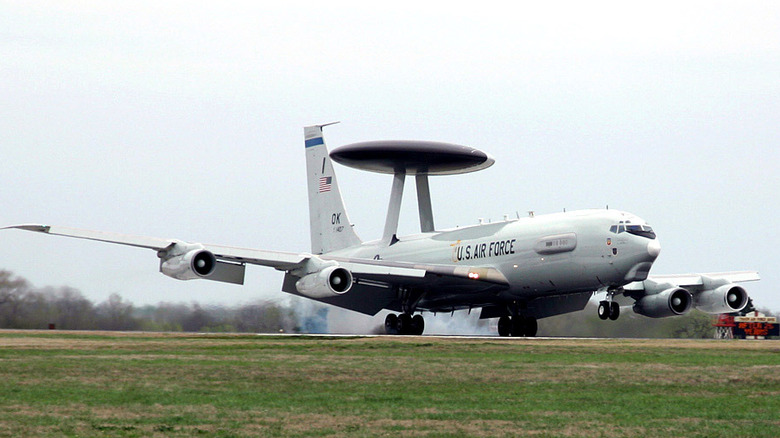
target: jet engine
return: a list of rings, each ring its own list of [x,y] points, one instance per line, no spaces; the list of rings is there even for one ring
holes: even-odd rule
[[[692,300],[691,295],[685,288],[671,286],[658,293],[654,293],[645,295],[636,301],[633,308],[634,312],[648,317],[659,318],[687,314],[692,306]]]
[[[346,293],[351,289],[353,282],[353,277],[349,270],[337,265],[330,265],[316,272],[308,274],[299,279],[295,284],[299,293],[311,298],[324,298],[336,296]]]
[[[704,312],[713,314],[726,313],[733,313],[741,310],[747,305],[748,299],[748,295],[743,287],[730,283],[712,289],[703,291],[695,295],[695,307]]]
[[[181,280],[185,280],[205,278],[211,275],[215,270],[217,266],[217,261],[213,253],[203,248],[202,245],[184,245],[176,243],[170,250],[160,254],[161,260],[160,271],[167,276]]]

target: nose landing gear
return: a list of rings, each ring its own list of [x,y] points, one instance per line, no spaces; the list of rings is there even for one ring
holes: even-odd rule
[[[598,315],[600,319],[605,320],[609,319],[615,321],[613,320],[617,320],[620,314],[620,307],[618,303],[614,301],[600,301],[598,309]]]

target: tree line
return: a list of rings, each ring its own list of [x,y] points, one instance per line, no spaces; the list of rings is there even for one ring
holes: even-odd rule
[[[137,307],[117,294],[112,294],[104,301],[97,304],[88,299],[78,290],[68,287],[48,287],[37,289],[32,287],[27,280],[14,276],[10,271],[0,270],[0,328],[27,329],[100,330],[139,331],[233,332],[267,333],[290,332],[315,332],[328,330],[323,311],[301,316],[290,307],[272,302],[259,302],[231,307],[223,306],[202,306],[197,303],[162,303]]]

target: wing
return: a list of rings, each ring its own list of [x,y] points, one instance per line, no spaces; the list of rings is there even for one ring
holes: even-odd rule
[[[282,290],[291,293],[368,314],[374,314],[383,308],[391,307],[398,298],[397,291],[399,287],[431,290],[456,288],[462,290],[483,291],[489,289],[504,289],[508,284],[506,278],[494,268],[438,265],[321,256],[304,253],[285,252],[185,242],[177,240],[46,225],[27,224],[4,227],[0,229],[17,229],[48,234],[124,245],[154,250],[160,259],[160,270],[163,274],[180,280],[203,279],[243,285],[246,263],[270,267],[286,272]],[[334,284],[334,280],[349,280],[348,286]]]
[[[661,317],[685,314],[693,307],[708,313],[733,313],[741,310],[747,305],[749,298],[745,289],[735,283],[761,280],[757,271],[733,271],[724,272],[697,274],[660,275],[649,276],[647,280],[634,282],[624,286],[624,295],[635,299],[634,310],[638,313],[652,317]]]
[[[0,229],[18,229],[48,234],[124,245],[155,250],[160,258],[164,260],[169,257],[178,256],[194,250],[206,250],[213,254],[217,261],[242,265],[246,263],[267,266],[282,270],[294,269],[306,260],[308,256],[304,254],[232,247],[216,245],[191,244],[177,240],[90,230],[59,226],[37,225],[27,224],[4,227]]]
[[[700,274],[683,274],[661,275],[651,275],[647,279],[657,283],[665,283],[694,290],[703,287],[708,281],[719,280],[731,283],[754,281],[761,280],[757,271],[731,271],[729,272],[708,273]],[[643,290],[643,282],[634,282],[624,287],[627,290]]]
[[[67,227],[30,224],[14,225],[1,228],[0,229],[17,229],[42,233],[54,235],[100,241],[157,250],[167,247],[172,241],[169,239],[163,239],[114,233],[79,229]]]

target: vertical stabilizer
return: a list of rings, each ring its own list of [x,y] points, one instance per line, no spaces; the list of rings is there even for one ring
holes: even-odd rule
[[[312,254],[320,254],[360,244],[361,240],[356,234],[349,220],[337,182],[332,163],[323,137],[322,128],[326,125],[304,127],[310,219]]]

